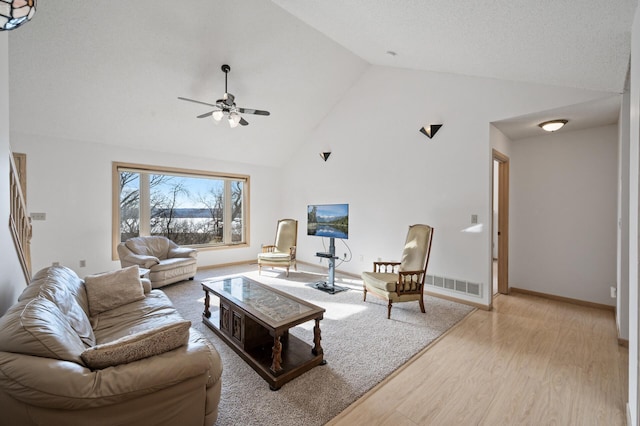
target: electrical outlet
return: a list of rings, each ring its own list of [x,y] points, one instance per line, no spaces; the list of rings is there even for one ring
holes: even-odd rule
[[[478,215],[476,214],[472,214],[471,217],[471,223],[473,224],[477,224],[478,222]]]
[[[80,260],[79,262],[79,266],[82,267],[86,267],[86,260]]]
[[[613,286],[611,286],[610,289],[610,297],[615,299],[617,296],[617,288]]]

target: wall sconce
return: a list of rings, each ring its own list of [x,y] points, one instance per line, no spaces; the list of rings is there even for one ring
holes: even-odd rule
[[[321,154],[320,152],[320,157],[326,162],[331,154],[331,152],[322,152]]]
[[[0,0],[0,31],[10,30],[14,29],[31,20],[36,10],[36,0],[22,0],[18,1],[6,0]]]
[[[432,124],[423,127],[419,129],[420,132],[424,134],[430,139],[437,133],[442,126],[442,124]]]
[[[568,120],[564,119],[559,119],[557,120],[553,120],[545,122],[538,124],[539,127],[548,132],[553,132],[558,130],[563,127],[567,122],[568,124]]]

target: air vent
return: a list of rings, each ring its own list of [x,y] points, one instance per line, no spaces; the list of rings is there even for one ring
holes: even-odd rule
[[[455,285],[454,284],[455,280],[448,278],[444,278],[445,286],[446,289],[450,289],[451,290],[455,289]]]
[[[427,275],[425,281],[425,286],[436,287],[451,293],[461,293],[480,298],[482,295],[482,284],[480,283],[468,282],[468,281],[439,276]]]

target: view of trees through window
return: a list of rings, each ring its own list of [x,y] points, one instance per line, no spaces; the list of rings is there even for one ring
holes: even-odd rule
[[[245,180],[211,176],[190,176],[179,174],[155,173],[122,168],[118,169],[119,177],[119,204],[120,242],[139,235],[156,235],[165,236],[180,245],[227,245],[245,242],[244,210],[245,206]]]

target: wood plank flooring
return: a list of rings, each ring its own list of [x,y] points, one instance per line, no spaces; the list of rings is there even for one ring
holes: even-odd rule
[[[493,311],[477,311],[327,424],[334,426],[371,425],[408,425],[625,425],[626,419],[628,349],[618,345],[614,314],[609,311],[565,303],[522,294],[496,297]]]

